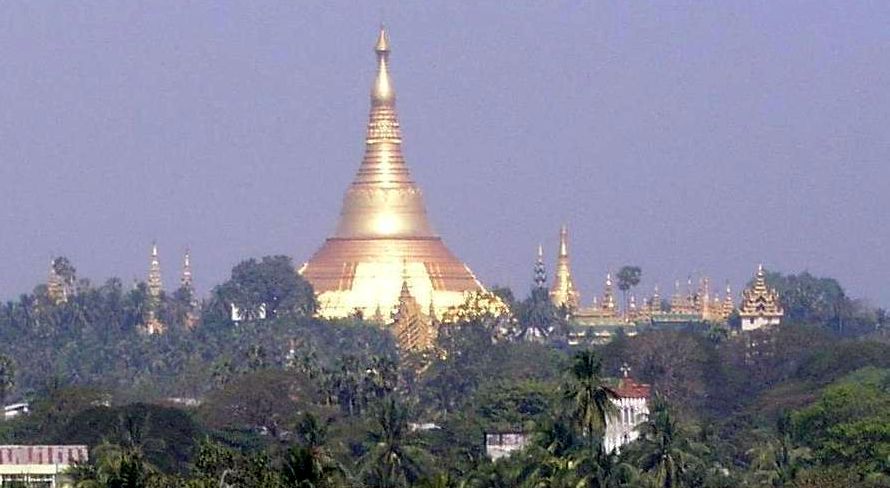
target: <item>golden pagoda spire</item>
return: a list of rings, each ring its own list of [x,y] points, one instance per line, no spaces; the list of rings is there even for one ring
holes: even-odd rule
[[[438,315],[463,303],[465,293],[484,289],[469,269],[448,250],[429,222],[421,190],[413,180],[402,152],[402,135],[396,107],[396,96],[391,73],[391,44],[386,30],[382,26],[374,47],[377,69],[370,91],[370,107],[363,158],[357,172],[344,197],[338,223],[334,232],[317,252],[299,269],[299,273],[311,283],[317,295],[320,315],[329,318],[350,316],[358,309],[368,317],[380,306],[384,311],[395,309],[402,281],[407,281],[413,298],[425,309],[434,302]]]
[[[390,45],[386,31],[382,27],[375,48],[377,59],[377,73],[370,92],[371,106],[367,130],[365,153],[357,174],[345,197],[335,237],[342,238],[434,237],[435,233],[428,221],[421,192],[412,179],[401,150],[402,137],[396,107],[396,96],[389,70]]]
[[[565,306],[571,309],[577,308],[580,302],[580,297],[574,286],[570,265],[568,249],[568,235],[567,226],[563,225],[560,232],[560,239],[559,250],[553,284],[550,293],[551,301],[557,306]]]

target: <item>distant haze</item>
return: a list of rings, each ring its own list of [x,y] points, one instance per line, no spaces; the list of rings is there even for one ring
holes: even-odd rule
[[[151,240],[158,240],[167,289],[177,284],[182,252],[191,245],[196,282],[201,293],[223,280],[240,259],[270,254],[290,254],[297,265],[308,258],[334,229],[343,193],[360,161],[374,64],[373,46],[380,21],[387,23],[407,161],[425,194],[431,220],[450,248],[487,284],[509,285],[522,297],[530,285],[536,245],[542,241],[552,271],[560,224],[569,224],[574,271],[585,305],[599,292],[606,270],[633,263],[643,268],[643,294],[657,281],[665,295],[690,273],[705,273],[719,289],[729,279],[736,292],[762,261],[769,269],[837,277],[851,295],[890,305],[890,2],[484,2],[412,2],[377,5],[370,2],[152,2],[5,2],[0,9],[0,296],[9,299],[45,280],[51,255],[68,255],[81,275],[99,283],[111,276],[145,279]]]

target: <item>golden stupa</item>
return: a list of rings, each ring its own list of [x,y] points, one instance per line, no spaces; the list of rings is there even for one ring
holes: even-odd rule
[[[366,317],[381,313],[388,316],[398,305],[402,283],[406,281],[419,305],[439,316],[451,307],[463,304],[465,292],[484,290],[470,270],[449,251],[429,223],[421,192],[412,179],[401,150],[401,132],[395,105],[396,98],[389,71],[389,39],[382,27],[375,48],[378,63],[376,78],[371,90],[371,105],[364,156],[355,178],[345,194],[339,221],[335,232],[298,272],[313,285],[318,298],[320,316],[332,318],[351,316],[360,313]]]

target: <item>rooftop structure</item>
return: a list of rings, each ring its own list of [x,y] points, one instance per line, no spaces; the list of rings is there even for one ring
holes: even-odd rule
[[[776,290],[767,288],[765,273],[762,265],[760,265],[751,286],[743,291],[742,301],[739,309],[742,331],[754,330],[769,326],[775,326],[779,325],[784,314]]]

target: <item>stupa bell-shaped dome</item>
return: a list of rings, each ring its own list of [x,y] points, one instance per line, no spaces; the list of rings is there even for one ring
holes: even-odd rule
[[[318,296],[321,315],[328,317],[344,317],[360,312],[370,317],[376,310],[390,311],[396,306],[403,281],[407,279],[417,302],[426,309],[432,304],[439,316],[449,307],[464,302],[464,292],[482,290],[481,286],[468,268],[449,251],[429,223],[421,192],[413,180],[401,150],[402,138],[396,107],[396,96],[389,69],[390,44],[385,29],[381,30],[375,49],[377,60],[377,71],[370,95],[371,106],[365,142],[365,153],[355,178],[345,194],[336,231],[299,271],[313,286]]]

